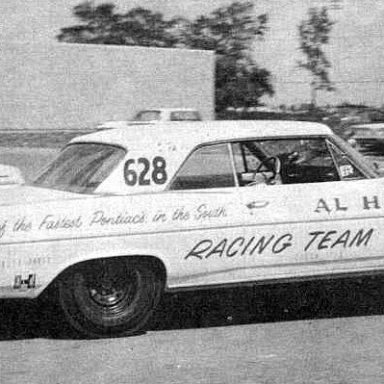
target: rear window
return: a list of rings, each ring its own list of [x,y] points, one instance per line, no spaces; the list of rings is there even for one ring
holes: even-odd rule
[[[87,143],[72,144],[66,147],[50,165],[33,183],[33,185],[46,188],[56,189],[79,193],[92,193],[106,179],[125,156],[125,150],[121,148],[110,145]]]
[[[137,114],[134,119],[134,120],[139,121],[147,121],[160,120],[161,116],[161,115],[160,111],[152,110],[148,110],[146,111],[142,111]]]

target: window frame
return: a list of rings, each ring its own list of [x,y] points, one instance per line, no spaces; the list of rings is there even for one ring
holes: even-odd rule
[[[326,140],[326,144],[330,152],[337,171],[340,179],[339,181],[354,181],[358,180],[369,179],[368,178],[362,170],[356,164],[345,152],[338,146],[333,142],[327,139]],[[335,152],[337,150],[346,155],[350,164],[356,168],[362,175],[366,176],[365,178],[353,178],[347,179],[342,176],[338,162],[335,156],[336,156]],[[335,150],[333,148],[331,147],[335,147]]]
[[[366,158],[362,154],[352,147],[351,147],[340,138],[336,136],[332,136],[330,137],[326,137],[326,141],[327,140],[337,148],[343,152],[347,154],[348,158],[352,163],[362,174],[366,176],[367,179],[373,178],[377,178],[378,176],[373,169],[372,170],[369,166],[365,166]],[[357,163],[353,156],[355,156],[361,160],[362,164]],[[343,181],[349,181],[347,180],[340,179]],[[345,144],[346,148],[343,148]],[[357,179],[351,179],[352,181]]]
[[[217,141],[209,142],[200,144],[193,148],[189,153],[175,172],[173,176],[169,182],[165,190],[174,192],[193,191],[197,191],[202,190],[206,191],[218,189],[225,189],[234,188],[238,187],[238,182],[235,171],[233,155],[232,149],[231,142],[227,140],[221,140]],[[231,168],[234,184],[233,186],[229,187],[200,188],[192,189],[172,189],[172,186],[177,178],[180,172],[184,166],[189,160],[193,155],[196,152],[202,148],[206,147],[210,147],[216,145],[220,145],[224,143],[228,150],[230,166]]]

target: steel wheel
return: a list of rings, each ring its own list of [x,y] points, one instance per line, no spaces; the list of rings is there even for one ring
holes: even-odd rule
[[[71,326],[84,335],[100,337],[115,335],[131,335],[143,329],[150,317],[159,300],[163,286],[162,279],[146,264],[124,258],[114,258],[112,259],[102,259],[87,263],[69,271],[60,280],[58,285],[59,293],[59,304]]]

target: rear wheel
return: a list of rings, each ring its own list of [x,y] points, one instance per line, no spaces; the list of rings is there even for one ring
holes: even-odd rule
[[[121,258],[114,258],[110,259],[102,259],[80,265],[71,269],[63,275],[58,284],[59,298],[59,304],[66,318],[71,326],[82,334],[88,336],[99,337],[123,335],[132,335],[142,330],[151,316],[154,308],[158,304],[163,287],[163,279],[154,269],[146,263],[141,263],[137,259]]]

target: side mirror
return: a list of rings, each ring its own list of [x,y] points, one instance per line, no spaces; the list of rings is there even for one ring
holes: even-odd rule
[[[15,186],[20,185],[25,183],[24,177],[23,176],[21,170],[16,167],[15,167],[8,165],[0,164],[0,187],[3,186]]]

